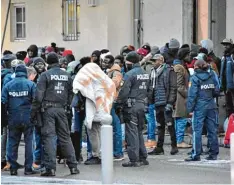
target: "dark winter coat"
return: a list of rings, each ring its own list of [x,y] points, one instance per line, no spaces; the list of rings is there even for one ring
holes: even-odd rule
[[[16,72],[16,77],[9,82],[3,87],[1,99],[2,103],[6,105],[7,106],[8,116],[8,123],[9,127],[26,126],[24,125],[30,126],[31,124],[30,119],[31,107],[33,98],[35,94],[35,90],[36,88],[35,84],[31,81],[27,79],[27,74],[23,72],[18,72],[17,74]]]
[[[188,113],[186,105],[188,90],[189,74],[185,67],[182,64],[181,66],[181,61],[178,60],[178,63],[174,63],[174,70],[177,76],[177,94],[175,106],[175,110],[173,116],[174,117],[180,117],[184,118],[188,117]]]

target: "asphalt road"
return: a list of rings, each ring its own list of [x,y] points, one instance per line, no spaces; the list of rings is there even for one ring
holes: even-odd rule
[[[204,160],[204,155],[202,161],[198,162],[184,162],[184,158],[186,158],[190,149],[181,149],[178,155],[172,156],[169,154],[170,148],[169,141],[169,137],[166,137],[166,143],[164,147],[165,155],[157,156],[149,156],[150,165],[137,168],[123,168],[121,165],[122,162],[114,162],[114,182],[122,184],[196,184],[230,184],[230,150],[226,148],[220,148],[219,160],[213,162]],[[70,175],[69,169],[62,164],[57,165],[56,177],[52,178],[43,178],[38,174],[30,176],[24,176],[23,169],[18,171],[19,175],[16,177],[9,176],[9,172],[2,172],[1,177],[2,184],[94,184],[101,184],[101,166],[97,165],[93,166],[86,166],[80,163],[79,168],[81,172],[79,175]],[[23,165],[24,150],[23,143],[22,143],[19,150],[19,162]],[[207,139],[202,139],[205,144]],[[125,155],[125,160],[127,160],[127,155]],[[84,150],[84,157],[85,155],[85,148]]]

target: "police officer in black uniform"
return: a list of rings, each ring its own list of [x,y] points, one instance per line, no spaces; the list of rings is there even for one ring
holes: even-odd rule
[[[72,90],[72,82],[71,78],[68,73],[64,71],[59,68],[59,61],[58,57],[56,53],[53,52],[47,55],[47,62],[49,65],[49,70],[41,74],[39,81],[37,85],[35,100],[35,104],[32,110],[32,117],[35,117],[37,111],[38,111],[36,107],[40,107],[42,111],[43,124],[41,129],[42,141],[44,145],[44,161],[45,171],[41,172],[41,176],[55,176],[56,166],[56,135],[61,146],[62,152],[67,160],[67,164],[70,169],[71,174],[78,174],[77,163],[73,146],[71,140],[69,130],[68,121],[66,113],[66,108],[70,105],[72,98],[73,93]]]
[[[126,57],[127,68],[131,70],[126,73],[124,79],[122,83],[122,87],[117,100],[117,115],[122,110],[124,122],[126,125],[125,127],[127,147],[128,156],[130,161],[122,164],[123,167],[138,167],[142,165],[147,165],[150,163],[146,160],[147,158],[147,152],[145,146],[142,132],[144,123],[145,113],[146,98],[148,94],[149,79],[149,75],[142,69],[139,63],[140,58],[136,52],[132,51],[132,52],[128,53]]]

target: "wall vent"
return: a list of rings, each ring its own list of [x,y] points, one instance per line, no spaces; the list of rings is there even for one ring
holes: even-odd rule
[[[96,7],[97,5],[97,1],[99,0],[88,0],[88,6],[91,7]]]

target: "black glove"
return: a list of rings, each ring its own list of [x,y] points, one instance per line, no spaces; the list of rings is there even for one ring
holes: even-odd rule
[[[122,111],[123,107],[122,109],[122,106],[116,106],[115,111],[115,112],[118,116]]]

